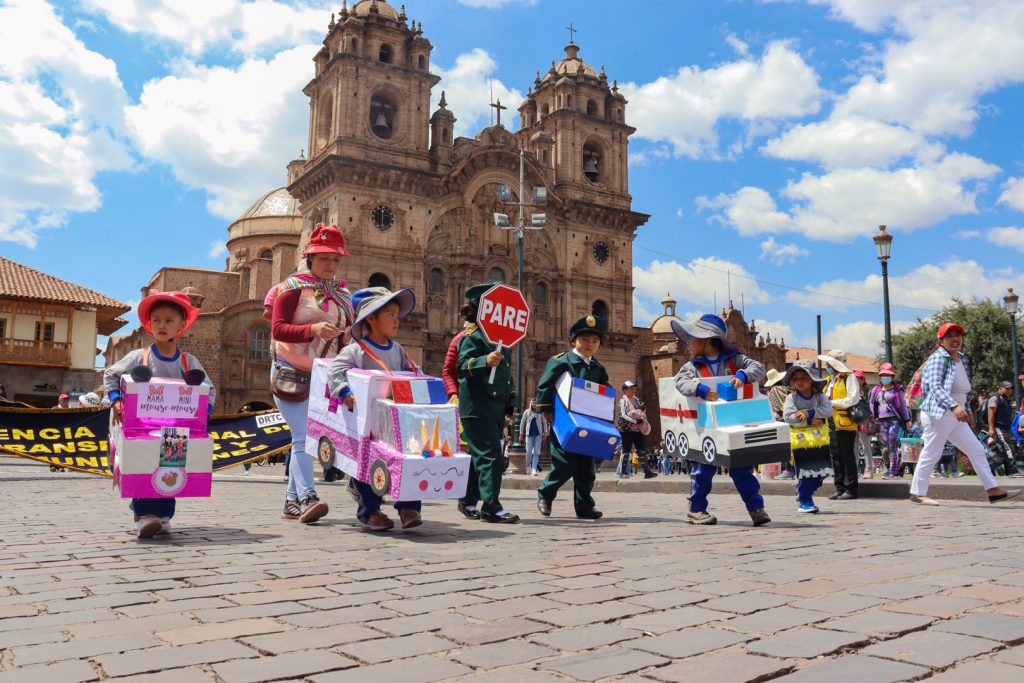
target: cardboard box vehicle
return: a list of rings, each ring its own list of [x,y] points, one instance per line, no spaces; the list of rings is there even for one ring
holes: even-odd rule
[[[616,394],[613,387],[573,377],[567,372],[557,381],[553,423],[552,428],[564,450],[603,460],[611,459],[622,438],[614,423]]]
[[[397,500],[451,499],[465,496],[469,476],[470,456],[460,451],[458,407],[447,402],[442,379],[403,372],[390,374],[379,371],[353,369],[348,371],[348,381],[356,401],[353,411],[348,410],[340,399],[330,396],[327,380],[328,360],[318,359],[313,365],[307,423],[306,452],[323,460],[333,459],[333,465],[355,479],[369,484],[375,493]]]
[[[788,424],[774,420],[768,401],[756,385],[746,384],[736,394],[735,400],[706,401],[697,397],[686,397],[679,393],[672,377],[659,379],[659,407],[664,453],[696,462],[711,464],[722,467],[743,467],[779,462],[790,457],[790,432]],[[706,385],[717,388],[719,383],[728,383],[731,377],[711,377],[700,380]]]

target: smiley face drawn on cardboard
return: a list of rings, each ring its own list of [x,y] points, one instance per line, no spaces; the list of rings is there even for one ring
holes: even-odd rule
[[[465,479],[466,473],[465,468],[453,466],[449,462],[426,460],[409,467],[412,479],[417,489],[425,497],[441,497],[451,493],[457,485],[459,480]]]

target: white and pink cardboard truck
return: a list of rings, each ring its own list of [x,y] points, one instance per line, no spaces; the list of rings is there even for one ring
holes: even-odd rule
[[[348,372],[348,382],[356,401],[353,411],[348,410],[340,399],[330,396],[327,381],[328,360],[317,359],[313,366],[307,424],[306,453],[317,455],[322,462],[333,461],[334,466],[357,480],[369,484],[376,494],[397,501],[462,498],[466,492],[471,456],[460,451],[458,408],[447,402],[442,379],[403,372],[390,374],[378,371],[353,369]]]
[[[121,383],[123,402],[122,420],[120,424],[111,423],[109,439],[111,463],[115,483],[124,498],[155,498],[210,497],[212,477],[213,443],[207,432],[207,422],[209,398],[207,385],[187,385],[183,380],[154,378],[147,382],[139,382],[125,374]]]

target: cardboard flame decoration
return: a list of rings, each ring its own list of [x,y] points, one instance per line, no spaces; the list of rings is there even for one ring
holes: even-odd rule
[[[435,416],[431,438],[428,439],[426,421],[421,419],[421,441],[417,441],[415,437],[411,437],[409,441],[408,450],[412,452],[420,452],[424,458],[439,456],[442,457],[450,457],[452,454],[451,446],[447,437],[441,442],[439,433],[440,425],[440,418]]]

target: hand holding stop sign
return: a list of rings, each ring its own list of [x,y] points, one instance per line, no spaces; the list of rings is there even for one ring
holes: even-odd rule
[[[488,358],[488,364],[492,369],[488,383],[493,383],[496,368],[502,359],[501,352],[504,348],[513,346],[525,339],[530,315],[530,309],[523,295],[519,290],[499,283],[480,296],[477,317],[477,323],[488,342],[496,345],[497,362],[492,362],[493,353]]]

